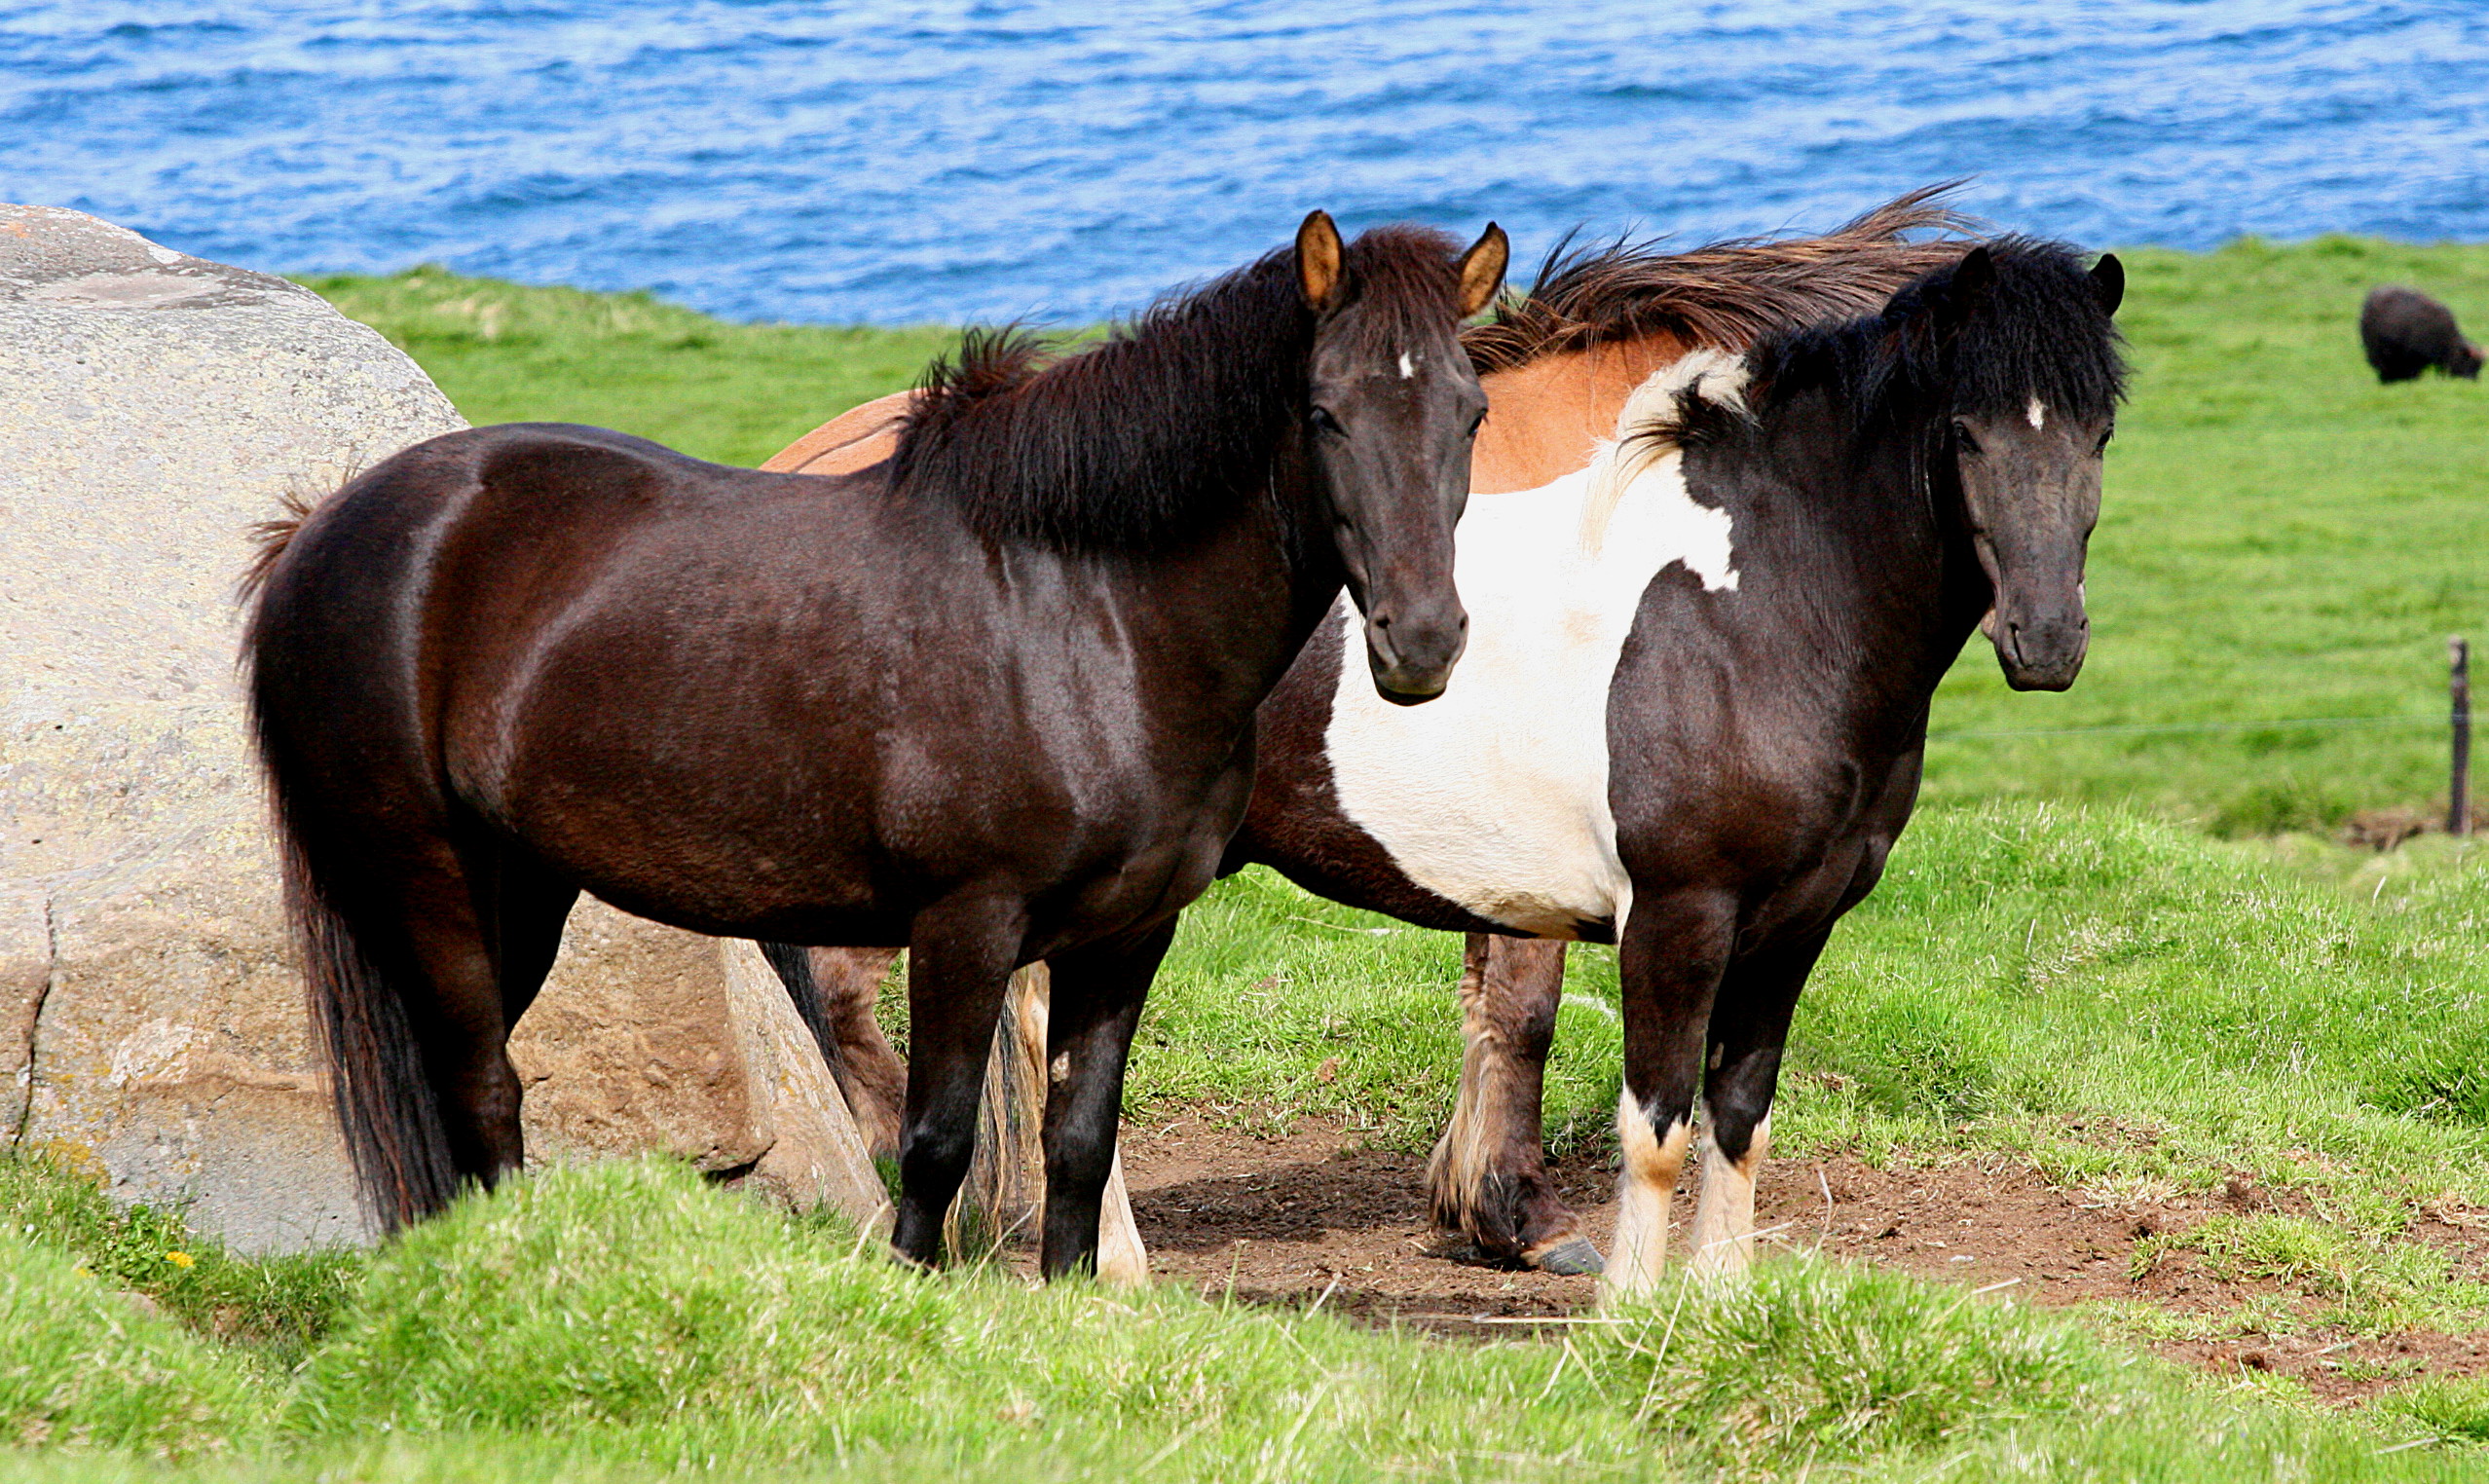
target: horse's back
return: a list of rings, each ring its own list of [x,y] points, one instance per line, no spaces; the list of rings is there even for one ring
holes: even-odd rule
[[[861,404],[804,434],[761,465],[766,471],[830,475],[853,473],[887,460],[895,450],[899,431],[915,399],[915,393],[903,390]]]
[[[354,479],[305,522],[272,571],[254,629],[254,657],[275,713],[323,719],[304,739],[341,777],[355,754],[391,759],[391,774],[421,781],[425,814],[464,813],[529,834],[557,862],[575,837],[634,832],[637,814],[674,791],[705,790],[762,834],[771,823],[770,767],[786,771],[788,751],[850,743],[872,726],[862,704],[873,694],[872,635],[889,630],[905,574],[873,574],[879,501],[851,481],[794,477],[710,464],[629,435],[565,425],[512,425],[452,432],[404,451]],[[740,731],[761,737],[770,758],[727,757],[724,739]],[[865,635],[841,647],[822,635]],[[751,787],[713,788],[722,775]]]

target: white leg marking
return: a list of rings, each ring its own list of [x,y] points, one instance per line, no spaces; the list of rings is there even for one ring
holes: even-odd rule
[[[2025,411],[2026,419],[2033,429],[2038,430],[2044,427],[2047,409],[2037,396],[2033,395],[2029,398]]]
[[[1136,1228],[1128,1194],[1121,1159],[1120,1135],[1101,1204],[1096,1274],[1103,1282],[1123,1286],[1136,1286],[1148,1282],[1148,1266],[1145,1251]]]
[[[1743,1161],[1730,1161],[1721,1154],[1707,1127],[1701,1138],[1701,1181],[1691,1239],[1690,1268],[1697,1274],[1734,1275],[1744,1272],[1752,1260],[1754,1198],[1757,1174],[1768,1149],[1769,1117],[1757,1126]]]
[[[1653,1133],[1651,1122],[1627,1090],[1619,1094],[1618,1128],[1623,1156],[1618,1219],[1611,1254],[1602,1277],[1601,1297],[1603,1305],[1649,1294],[1657,1286],[1665,1261],[1671,1198],[1690,1140],[1690,1126],[1683,1120],[1673,1122],[1663,1137]]]

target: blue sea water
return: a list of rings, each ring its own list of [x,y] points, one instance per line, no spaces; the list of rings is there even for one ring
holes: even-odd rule
[[[1327,206],[1348,226],[1417,217],[1468,235],[1496,216],[1530,258],[1574,225],[1694,237],[1831,224],[1913,184],[1972,174],[1964,204],[2000,223],[2093,242],[2210,245],[2244,232],[2289,238],[2335,230],[2419,239],[2489,240],[2489,4],[2200,0],[1947,0],[1929,4],[1643,0],[1096,0],[1078,5],[672,0],[0,3],[0,199],[77,205],[189,251],[272,271],[388,270],[426,260],[523,280],[647,288],[728,316],[799,320],[1092,319],[1280,244],[1308,206]]]

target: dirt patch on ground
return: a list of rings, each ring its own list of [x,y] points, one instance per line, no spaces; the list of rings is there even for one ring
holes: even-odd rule
[[[1260,1138],[1189,1114],[1130,1131],[1124,1155],[1136,1216],[1156,1276],[1249,1302],[1323,1308],[1367,1320],[1477,1339],[1590,1308],[1597,1280],[1506,1270],[1473,1261],[1430,1226],[1423,1191],[1423,1157],[1364,1147],[1359,1135],[1319,1119],[1297,1119],[1286,1136]],[[2182,1314],[2226,1311],[2277,1287],[2218,1281],[2189,1253],[2165,1254],[2139,1281],[2130,1277],[2138,1241],[2183,1230],[2221,1211],[2257,1208],[2267,1198],[2248,1188],[2142,1206],[2097,1202],[2050,1185],[2025,1164],[1999,1157],[1909,1170],[1877,1170],[1852,1159],[1769,1161],[1759,1187],[1758,1224],[1774,1243],[2056,1306],[2096,1299],[2136,1299]],[[2424,1375],[2489,1373],[2489,1338],[2412,1334],[2380,1340],[2316,1334],[2161,1345],[2163,1354],[2210,1370],[2250,1369],[2293,1377],[2326,1399],[2350,1399]],[[1613,1172],[1602,1163],[1579,1159],[1554,1168],[1560,1187],[1606,1251],[1614,1225]],[[2465,1271],[2489,1266],[2489,1233],[2426,1221],[2413,1235],[2453,1251]],[[1675,1212],[1680,1234],[1691,1218],[1691,1171]]]

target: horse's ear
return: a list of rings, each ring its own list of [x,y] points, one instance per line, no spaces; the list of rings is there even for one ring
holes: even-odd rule
[[[1296,241],[1297,267],[1303,298],[1308,307],[1319,313],[1336,308],[1346,281],[1343,268],[1344,248],[1336,226],[1326,212],[1319,209],[1312,211],[1300,226]]]
[[[1939,336],[1949,337],[1957,331],[1979,306],[1994,283],[1995,274],[1992,257],[1987,245],[1981,244],[1971,249],[1958,263],[1932,309]]]
[[[1459,313],[1463,319],[1477,314],[1493,302],[1502,285],[1508,264],[1509,249],[1507,237],[1498,224],[1490,222],[1481,237],[1464,255],[1459,266]]]
[[[2114,253],[2103,253],[2090,274],[2093,286],[2103,313],[2113,315],[2122,304],[2126,285],[2126,276],[2121,261]]]

